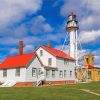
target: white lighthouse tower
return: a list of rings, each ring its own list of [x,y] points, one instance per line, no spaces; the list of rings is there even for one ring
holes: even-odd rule
[[[76,66],[78,66],[78,54],[77,41],[77,30],[79,29],[78,25],[78,21],[76,21],[76,15],[72,12],[71,12],[68,17],[67,25],[66,30],[69,32],[70,36],[70,56],[76,59]]]

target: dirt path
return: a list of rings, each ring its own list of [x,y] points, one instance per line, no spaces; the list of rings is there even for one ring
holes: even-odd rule
[[[93,92],[87,89],[79,89],[81,90],[88,93],[93,94],[99,96],[100,96],[100,94],[98,93]]]

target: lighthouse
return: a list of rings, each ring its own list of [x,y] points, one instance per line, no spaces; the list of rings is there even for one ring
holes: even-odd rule
[[[67,26],[66,29],[67,31],[70,35],[70,56],[76,59],[76,67],[78,64],[78,52],[77,41],[78,43],[77,36],[77,32],[79,28],[78,25],[78,21],[76,20],[76,16],[72,11],[68,16]]]

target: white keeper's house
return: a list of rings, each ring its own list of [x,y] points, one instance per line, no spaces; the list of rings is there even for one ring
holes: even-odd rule
[[[51,47],[50,48],[50,43],[48,46],[44,46],[42,45],[37,48],[34,52],[27,54],[23,54],[23,43],[21,40],[19,43],[19,55],[15,56],[10,56],[5,59],[0,65],[0,82],[1,86],[30,86],[37,85],[37,86],[41,84],[41,85],[46,84],[67,84],[72,83],[70,84],[76,83],[75,70],[75,59],[71,57],[67,54],[62,51],[55,49]]]

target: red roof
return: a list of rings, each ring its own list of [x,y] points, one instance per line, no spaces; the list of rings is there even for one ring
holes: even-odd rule
[[[94,66],[90,65],[88,65],[88,69],[94,68]]]
[[[20,55],[14,56],[10,56],[5,59],[0,65],[0,69],[9,68],[22,67],[26,67],[26,66],[33,57],[35,56],[36,52],[38,49],[36,49],[33,53]],[[69,59],[70,60],[75,61],[75,59],[71,57],[67,54],[62,51],[55,49],[45,46],[39,46],[43,48],[50,53],[55,56],[58,57],[65,59]]]
[[[75,59],[71,57],[67,54],[60,50],[55,49],[47,46],[40,46],[42,47],[50,53],[55,56],[58,57],[70,60],[75,61]]]
[[[94,68],[94,66],[90,65],[86,65],[88,66],[84,66],[84,68],[88,68],[89,69]]]
[[[84,66],[84,68],[93,69],[100,69],[99,67],[97,67],[90,65],[86,65],[88,66]]]
[[[0,65],[1,70],[3,68],[10,68],[21,67],[25,67],[31,59],[33,56],[34,58],[35,52],[32,52],[34,53],[20,55],[14,56],[10,56],[5,59]]]
[[[75,17],[77,16],[73,13],[75,12],[72,12],[68,15],[71,16],[75,16]]]

